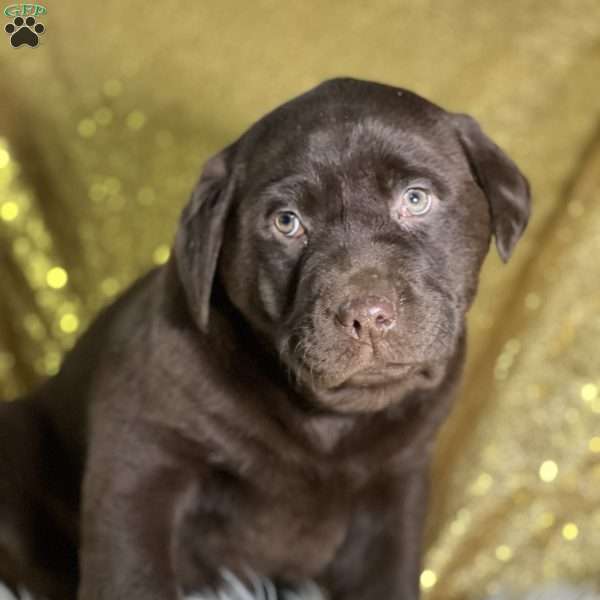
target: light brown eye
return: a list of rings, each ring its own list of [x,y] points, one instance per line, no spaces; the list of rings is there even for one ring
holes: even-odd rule
[[[408,188],[403,194],[404,205],[409,213],[414,216],[420,216],[426,214],[430,209],[432,205],[432,195],[427,189],[413,187],[415,188]]]
[[[304,234],[304,229],[297,215],[290,211],[278,212],[275,217],[274,222],[276,229],[285,236],[291,238],[297,238]]]

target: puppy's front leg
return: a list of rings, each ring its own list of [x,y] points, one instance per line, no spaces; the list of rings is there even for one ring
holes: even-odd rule
[[[82,526],[82,546],[80,554],[81,576],[78,600],[178,600],[181,596],[177,587],[172,543],[179,517],[184,510],[185,500],[192,484],[190,478],[162,453],[150,446],[145,449],[143,459],[133,453],[92,451],[84,483]]]
[[[333,600],[419,600],[419,580],[421,569],[422,540],[428,485],[428,469],[422,465],[402,474],[388,473],[367,489],[357,506],[347,538],[323,582]]]

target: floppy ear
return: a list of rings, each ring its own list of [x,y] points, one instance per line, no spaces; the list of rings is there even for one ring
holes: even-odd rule
[[[190,310],[199,328],[206,333],[208,326],[211,292],[218,259],[223,239],[226,219],[234,191],[234,179],[229,167],[230,146],[207,161],[190,199],[182,214],[175,240],[174,254],[179,278],[183,286]]]
[[[466,115],[456,114],[453,118],[458,130],[461,144],[466,154],[472,171],[479,185],[488,199],[491,214],[492,226],[498,252],[504,263],[508,260],[517,242],[525,230],[530,215],[530,191],[528,182],[512,160],[489,138],[483,132],[475,120]]]

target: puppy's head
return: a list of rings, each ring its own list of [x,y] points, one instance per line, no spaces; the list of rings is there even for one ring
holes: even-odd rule
[[[502,260],[507,260],[525,227],[529,213],[529,185],[510,159],[466,116],[449,113],[410,92],[374,83],[344,79],[329,81],[273,111],[257,123],[234,144],[209,161],[186,210],[177,236],[175,258],[191,309],[201,330],[209,327],[211,285],[217,276],[229,299],[258,335],[266,340],[301,387],[317,399],[339,409],[375,409],[391,401],[398,386],[431,386],[456,350],[464,329],[464,317],[477,289],[478,273],[493,234]]]

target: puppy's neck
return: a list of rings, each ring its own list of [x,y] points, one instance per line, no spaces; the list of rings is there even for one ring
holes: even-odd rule
[[[313,446],[321,453],[331,453],[345,439],[356,429],[358,417],[352,415],[327,413],[307,416],[304,426],[305,433]]]

